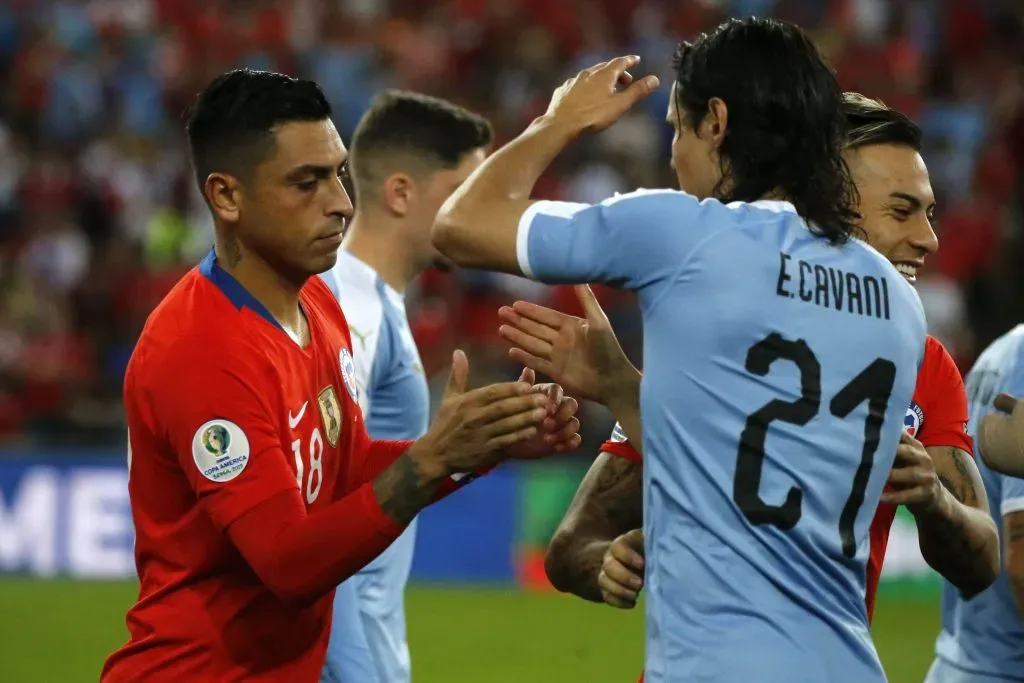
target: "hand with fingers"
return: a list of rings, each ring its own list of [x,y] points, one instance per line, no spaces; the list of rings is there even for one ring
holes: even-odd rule
[[[988,467],[1003,474],[1016,477],[1024,477],[1024,402],[1006,393],[1001,393],[993,400],[993,406],[998,411],[982,416],[978,429],[978,445],[981,458]]]
[[[904,505],[913,515],[929,514],[945,501],[944,490],[933,461],[923,444],[904,431],[901,434],[895,460],[887,482],[887,490],[882,494],[881,502],[894,505]]]
[[[541,421],[538,433],[526,440],[505,448],[506,456],[513,459],[534,459],[575,450],[581,445],[580,424],[576,415],[579,406],[577,400],[566,395],[562,387],[555,383],[535,384],[535,372],[529,368],[525,368],[518,381],[531,385],[534,393],[545,396],[547,414]]]
[[[523,381],[499,383],[472,390],[467,389],[469,370],[468,361],[463,351],[455,351],[451,374],[435,419],[425,435],[413,445],[410,454],[417,458],[424,458],[447,474],[469,472],[492,465],[510,456],[506,449],[528,441],[541,434],[543,424],[551,415],[549,408],[551,398],[546,391],[536,391],[531,382]]]
[[[642,529],[635,529],[620,536],[613,541],[606,552],[598,578],[598,583],[604,603],[622,609],[631,609],[635,606],[644,584],[644,538]]]
[[[545,115],[551,120],[564,123],[576,132],[597,132],[608,127],[621,117],[634,105],[655,91],[659,85],[658,77],[650,75],[635,81],[628,70],[637,66],[640,62],[639,56],[622,56],[586,69],[564,82],[554,93]]]
[[[616,389],[622,376],[635,376],[637,372],[620,346],[608,319],[589,286],[581,285],[574,289],[584,308],[586,318],[580,318],[532,303],[521,301],[499,310],[499,317],[503,323],[499,328],[499,334],[514,347],[509,352],[511,357],[528,368],[552,378],[562,386],[566,392],[580,398],[602,402]]]

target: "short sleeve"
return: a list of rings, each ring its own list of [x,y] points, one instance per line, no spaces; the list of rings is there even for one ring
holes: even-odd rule
[[[517,256],[521,270],[526,276],[543,282],[571,284],[597,282],[636,290],[670,280],[693,250],[709,234],[707,225],[695,225],[698,220],[710,223],[712,209],[709,203],[701,203],[686,193],[668,190],[642,190],[612,198],[595,205],[547,201],[536,202],[522,215],[517,232]],[[718,208],[729,211],[716,202]]]
[[[926,343],[926,357],[922,376],[918,379],[925,384],[921,387],[929,401],[921,431],[918,435],[918,440],[927,447],[957,447],[973,455],[974,451],[973,441],[968,433],[968,402],[963,379],[953,359],[941,343],[929,336]]]
[[[1019,512],[1024,512],[1024,478],[1014,477],[997,474],[1000,480],[1001,492],[1001,513],[1004,517],[1009,514]],[[1013,371],[1006,380],[1003,391],[1017,397],[1024,397],[1024,364],[1018,362]]]
[[[609,439],[601,446],[600,451],[612,454],[613,455],[638,464],[642,464],[642,456],[629,442],[621,425],[617,423]]]
[[[294,473],[287,461],[269,402],[274,393],[263,386],[269,374],[257,361],[242,353],[235,355],[205,353],[193,355],[179,363],[165,363],[174,370],[162,373],[146,387],[157,423],[165,435],[202,507],[222,529],[265,500],[297,486]]]
[[[1001,481],[1001,513],[1004,517],[1009,514],[1020,512],[1024,512],[1024,479],[1016,477],[1012,477],[1004,475],[998,475]]]

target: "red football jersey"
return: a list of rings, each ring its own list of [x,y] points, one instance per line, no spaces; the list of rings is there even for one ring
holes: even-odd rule
[[[323,510],[344,496],[347,516],[358,518],[359,530],[338,541],[356,545],[352,553],[368,561],[402,533],[376,503],[365,467],[371,445],[358,407],[349,331],[334,297],[319,278],[311,278],[299,294],[312,339],[305,349],[296,344],[253,297],[211,258],[185,276],[150,316],[128,366],[124,395],[129,431],[129,492],[136,533],[135,556],[140,582],[139,600],[126,615],[131,640],[106,661],[102,683],[209,681],[318,681],[324,661],[331,620],[334,582],[326,581],[306,600],[271,590],[264,579],[285,562],[272,562],[257,573],[232,535],[248,512],[275,497],[292,496],[300,517]]]
[[[911,406],[907,410],[905,424],[906,430],[926,447],[957,447],[973,455],[973,443],[967,432],[968,411],[966,393],[961,375],[951,356],[936,338],[928,336]],[[896,513],[896,506],[880,504],[870,528],[870,552],[867,570],[867,588],[865,598],[869,620],[873,617],[874,603],[891,527]],[[611,438],[602,445],[601,450],[637,463],[642,463],[641,455],[630,444],[617,424]]]

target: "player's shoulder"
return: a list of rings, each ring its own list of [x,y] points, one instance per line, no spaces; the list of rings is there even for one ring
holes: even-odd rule
[[[343,248],[338,251],[338,257],[335,265],[326,273],[321,276],[337,298],[379,298],[376,289],[377,272],[374,268]]]
[[[915,400],[924,401],[932,399],[947,401],[952,400],[954,392],[964,393],[962,376],[954,360],[942,343],[932,335],[927,335],[925,341],[924,354],[917,378],[917,386],[915,390]]]
[[[959,374],[959,371],[953,358],[941,341],[930,334],[926,336],[924,355],[921,371],[922,375],[926,372],[939,373],[947,373],[952,370]]]
[[[382,324],[384,315],[381,287],[378,286],[379,274],[370,266],[343,249],[339,251],[337,264],[325,276],[325,280],[342,309],[349,327],[358,329],[365,335],[376,329]]]
[[[613,206],[628,207],[649,207],[653,210],[685,215],[699,213],[719,219],[718,223],[725,224],[773,221],[794,219],[798,222],[802,222],[791,202],[764,199],[751,202],[738,201],[725,203],[714,197],[700,199],[685,191],[669,189],[641,189],[627,193],[618,193],[601,202],[601,206],[609,207]]]
[[[1024,324],[1020,324],[1003,334],[984,349],[972,367],[970,375],[989,374],[1006,376],[1007,380],[1015,390],[1017,385],[1024,381]]]
[[[251,323],[210,278],[201,263],[182,278],[147,318],[126,372],[135,380],[187,374],[190,368],[199,371],[229,371],[243,366],[249,369],[261,363],[270,362],[249,328]]]

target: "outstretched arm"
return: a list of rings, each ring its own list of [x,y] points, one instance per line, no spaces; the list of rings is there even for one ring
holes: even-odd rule
[[[554,158],[581,133],[604,129],[657,87],[657,78],[650,76],[630,85],[632,79],[626,71],[640,62],[638,57],[622,57],[581,72],[556,91],[546,114],[537,119],[519,136],[492,155],[443,205],[437,216],[432,233],[434,244],[443,254],[462,266],[522,274],[522,244],[517,244],[518,227],[534,202],[529,199],[537,180]],[[625,90],[617,91],[618,84],[629,85]]]
[[[498,333],[513,345],[509,355],[524,365],[552,378],[564,387],[568,393],[600,403],[608,407],[627,433],[638,450],[642,448],[639,403],[640,373],[630,362],[621,347],[606,315],[589,287],[583,284],[574,288],[586,314],[586,318],[580,318],[529,302],[516,302],[513,306],[500,309],[499,314],[502,324]]]

